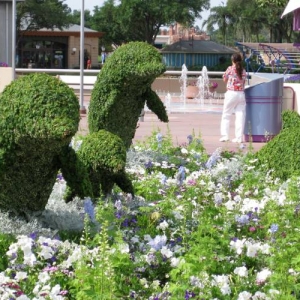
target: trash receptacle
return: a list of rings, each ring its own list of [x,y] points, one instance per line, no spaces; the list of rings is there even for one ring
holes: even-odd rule
[[[245,89],[246,105],[246,116],[244,133],[246,142],[252,141],[255,142],[266,142],[271,139],[279,133],[282,127],[282,119],[281,115],[282,111],[283,87],[284,80],[283,75],[277,74],[262,74],[258,75],[255,75],[251,84],[251,86]],[[259,82],[256,85],[255,82]]]

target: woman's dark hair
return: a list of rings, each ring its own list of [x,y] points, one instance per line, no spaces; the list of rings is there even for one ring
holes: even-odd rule
[[[234,53],[231,58],[232,62],[234,62],[236,67],[238,77],[241,79],[242,79],[243,69],[242,61],[242,57],[240,53]]]

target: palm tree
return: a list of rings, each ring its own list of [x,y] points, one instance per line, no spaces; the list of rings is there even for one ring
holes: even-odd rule
[[[204,20],[202,27],[207,26],[207,31],[210,32],[214,31],[214,25],[218,26],[223,38],[223,44],[227,45],[226,44],[226,36],[227,28],[230,23],[231,16],[230,12],[226,6],[225,7],[223,2],[222,1],[223,6],[219,6],[211,8],[210,13],[210,14],[207,20]]]

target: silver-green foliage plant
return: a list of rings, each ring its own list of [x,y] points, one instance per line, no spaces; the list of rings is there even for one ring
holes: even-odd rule
[[[79,106],[77,97],[68,86],[54,77],[46,74],[32,74],[18,78],[6,87],[0,97],[0,209],[15,211],[18,214],[43,210],[46,205],[56,179],[57,172],[61,165],[60,156],[63,149],[69,145],[72,137],[78,130],[79,118]]]

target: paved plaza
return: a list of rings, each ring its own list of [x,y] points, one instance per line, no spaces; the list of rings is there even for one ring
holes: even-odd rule
[[[169,131],[172,137],[174,145],[180,145],[187,142],[187,136],[194,133],[196,136],[200,135],[207,152],[211,153],[219,147],[223,147],[224,150],[238,151],[240,146],[241,145],[230,142],[219,142],[220,134],[220,127],[222,108],[222,104],[220,103],[200,105],[196,103],[190,102],[184,106],[176,104],[171,105],[169,113],[169,123],[164,123],[159,120],[156,115],[151,112],[145,112],[144,120],[139,122],[139,126],[136,131],[134,141],[140,140],[144,140],[152,134],[154,130],[159,129],[162,134],[165,134]],[[79,132],[85,135],[88,131],[87,126],[87,114],[81,114],[81,119],[79,127]],[[265,145],[265,143],[244,143],[244,152],[251,147],[255,152]],[[234,139],[234,115],[232,115],[230,130],[230,138]],[[84,99],[84,104],[88,109],[89,98],[87,95]]]

